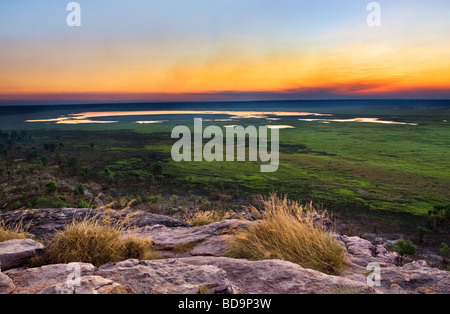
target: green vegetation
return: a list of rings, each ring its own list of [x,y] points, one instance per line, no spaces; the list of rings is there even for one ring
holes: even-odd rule
[[[248,230],[240,232],[232,238],[227,255],[236,258],[243,258],[251,260],[280,259],[296,263],[305,268],[313,269],[328,274],[339,274],[346,265],[346,257],[343,249],[323,227],[315,224],[311,218],[316,212],[311,206],[304,206],[298,203],[279,198],[273,195],[268,198],[259,200],[262,204],[262,212],[258,211],[255,207],[250,208],[256,217],[261,218],[262,222],[250,226]]]
[[[397,240],[395,244],[396,245],[389,245],[386,247],[388,251],[398,252],[400,258],[399,262],[400,266],[403,266],[404,257],[409,256],[413,256],[417,254],[418,253],[417,248],[410,240],[405,240],[401,238],[401,239]]]
[[[450,260],[450,248],[446,243],[442,243],[441,245],[440,254],[442,258],[444,266],[447,266],[449,264]]]
[[[116,124],[58,125],[22,122],[28,119],[50,118],[64,114],[75,113],[76,109],[65,107],[52,111],[26,114],[14,112],[10,114],[4,113],[0,116],[0,124],[4,130],[0,132],[0,210],[4,211],[37,207],[63,207],[96,206],[93,198],[98,196],[104,204],[114,203],[114,209],[123,209],[130,205],[157,213],[172,213],[170,207],[175,208],[183,204],[206,212],[214,209],[239,211],[239,204],[249,203],[254,195],[276,192],[304,202],[314,201],[343,219],[355,220],[353,234],[377,228],[379,232],[399,231],[411,238],[418,236],[428,244],[436,246],[448,239],[450,215],[450,154],[450,133],[444,120],[449,114],[449,108],[431,109],[425,108],[308,108],[310,112],[332,113],[338,120],[368,116],[388,120],[419,123],[417,126],[361,123],[325,123],[300,121],[293,117],[285,117],[275,123],[290,125],[296,128],[280,131],[280,168],[275,174],[260,173],[260,163],[248,162],[173,162],[170,155],[171,147],[177,141],[169,136],[175,125],[192,125],[192,117],[172,117],[168,122],[152,125],[137,125],[132,118]],[[253,125],[257,126],[273,123],[264,119],[242,119],[231,124]],[[231,122],[204,122],[204,128],[210,124],[225,126]],[[419,226],[427,230],[426,234],[418,230]],[[207,116],[209,120],[224,116]],[[55,182],[57,186],[45,186],[50,182]],[[171,194],[179,197],[170,199]]]

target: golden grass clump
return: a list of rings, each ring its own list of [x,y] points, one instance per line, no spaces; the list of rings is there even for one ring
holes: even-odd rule
[[[198,213],[192,218],[187,221],[190,225],[194,226],[203,226],[211,224],[217,222],[222,221],[226,218],[224,214],[220,214],[216,212],[212,211],[203,211]]]
[[[20,224],[18,224],[12,227],[6,226],[6,224],[4,221],[0,220],[0,242],[3,242],[11,240],[20,239],[25,239],[27,238],[27,234],[24,228],[22,228]]]
[[[97,267],[112,262],[116,262],[132,258],[143,259],[154,259],[156,256],[152,249],[152,243],[150,239],[142,239],[133,237],[121,238],[122,227],[118,225],[108,225],[95,218],[87,218],[81,221],[74,221],[63,230],[57,232],[47,246],[44,256],[45,263],[57,264],[60,263],[81,262],[90,263]]]
[[[313,269],[328,274],[336,275],[341,272],[346,264],[346,257],[343,249],[324,228],[313,221],[319,214],[311,204],[306,206],[294,201],[290,201],[286,198],[280,198],[274,194],[267,198],[260,197],[259,201],[263,208],[261,212],[252,206],[248,208],[260,222],[252,225],[246,230],[239,232],[231,240],[227,255],[234,258],[242,258],[252,260],[279,259],[292,262],[300,265],[305,268]]]

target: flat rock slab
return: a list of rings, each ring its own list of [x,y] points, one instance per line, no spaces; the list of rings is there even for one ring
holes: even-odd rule
[[[76,286],[69,285],[65,282],[49,286],[40,291],[40,294],[85,294],[89,295],[94,294],[115,294],[120,291],[121,285],[112,281],[99,276],[85,276],[80,278],[80,283]]]
[[[74,269],[65,264],[56,264],[36,268],[24,269],[14,269],[4,272],[11,279],[16,287],[12,294],[38,294],[43,290],[49,287],[63,283],[66,283],[68,278],[73,279],[72,275]],[[78,263],[80,272],[80,276],[93,276],[95,268],[93,265],[84,263]],[[59,289],[54,288],[54,292]]]
[[[239,230],[242,230],[248,227],[252,222],[239,220],[224,220],[226,221],[217,222],[209,225],[196,227],[179,227],[171,228],[161,225],[149,226],[126,231],[121,234],[124,236],[135,236],[143,238],[151,238],[156,250],[172,250],[180,245],[188,243],[199,243],[215,236],[233,233]]]
[[[184,259],[183,262],[193,265],[202,266],[208,265],[217,267],[225,271],[228,279],[231,283],[235,293],[244,294],[322,294],[345,293],[374,293],[375,291],[367,285],[359,282],[340,277],[327,275],[313,270],[303,268],[299,265],[284,261],[278,260],[251,261],[221,257],[217,258],[213,257],[194,257]]]
[[[183,259],[166,259],[168,260],[145,261],[132,260],[101,266],[95,274],[115,282],[119,283],[132,293],[141,294],[199,294],[200,291],[212,294],[227,294],[232,293],[232,287],[228,279],[225,271],[215,266],[209,265],[191,265],[183,262]]]
[[[20,240],[11,240],[0,243],[0,263],[2,270],[8,270],[13,268],[20,267],[24,265],[41,250],[45,247],[41,244],[31,239],[22,239]]]

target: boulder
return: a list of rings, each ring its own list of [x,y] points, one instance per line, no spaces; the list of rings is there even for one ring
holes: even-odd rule
[[[74,269],[65,264],[57,264],[55,265],[50,265],[36,268],[24,269],[14,269],[4,272],[11,279],[16,287],[12,294],[38,294],[46,288],[60,284],[65,283],[73,271]],[[92,276],[95,268],[93,265],[84,263],[79,263],[80,269],[80,276]],[[57,288],[53,288],[53,291],[61,290],[61,285]]]
[[[362,293],[366,294],[376,292],[371,288],[363,283],[340,277],[327,275],[314,270],[306,269],[296,264],[279,260],[251,261],[221,257],[217,258],[213,257],[192,257],[183,259],[183,262],[191,265],[202,266],[214,266],[225,271],[227,278],[232,285],[235,293],[244,294],[313,294]]]
[[[20,267],[24,265],[29,262],[31,258],[35,256],[40,251],[44,248],[42,244],[30,239],[22,239],[18,240],[11,240],[0,243],[0,261],[3,270],[8,270],[13,268]]]
[[[13,292],[15,288],[15,286],[12,280],[7,276],[0,272],[0,294],[9,294]]]
[[[193,243],[191,244],[200,243],[212,237],[228,234],[247,228],[251,223],[251,222],[239,220],[224,220],[226,221],[217,222],[206,226],[192,227],[179,227],[171,228],[161,225],[149,226],[126,231],[121,234],[124,236],[135,236],[143,238],[151,238],[154,244],[155,249],[160,250],[172,250],[177,247],[184,244]]]
[[[104,278],[111,280],[120,284],[132,293],[141,294],[197,294],[201,291],[211,294],[228,294],[232,292],[232,288],[225,271],[215,266],[209,265],[191,265],[184,262],[183,259],[168,259],[166,260],[147,261],[129,260],[112,264],[101,266],[95,274]]]

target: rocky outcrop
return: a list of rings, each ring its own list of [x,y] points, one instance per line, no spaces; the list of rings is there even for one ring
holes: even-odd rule
[[[29,260],[45,247],[41,244],[31,239],[22,239],[20,240],[11,240],[4,242],[0,242],[0,263],[3,270],[6,270],[23,266],[29,262]]]
[[[383,241],[372,242],[358,237],[351,237],[334,234],[334,238],[341,243],[346,252],[350,264],[341,276],[330,276],[289,262],[278,260],[250,261],[225,257],[229,241],[237,231],[243,230],[258,221],[231,219],[205,226],[194,227],[175,219],[141,212],[123,211],[102,211],[63,209],[29,211],[23,213],[22,222],[30,225],[29,232],[40,238],[49,238],[54,232],[75,219],[90,217],[105,219],[113,223],[123,220],[131,229],[122,233],[123,237],[134,236],[152,239],[155,249],[159,250],[168,259],[149,261],[129,260],[109,264],[96,268],[90,264],[79,263],[79,285],[72,286],[68,280],[74,269],[65,264],[51,265],[33,268],[24,268],[31,257],[44,248],[41,244],[32,240],[12,240],[0,244],[0,259],[3,269],[0,273],[0,294],[103,294],[126,293],[151,294],[196,294],[200,293],[221,294],[264,294],[373,293],[404,294],[437,293],[450,294],[450,272],[429,267],[423,260],[398,267],[398,254],[387,251]],[[367,280],[368,272],[367,265],[377,263],[380,267],[380,286],[370,287]],[[18,218],[17,213],[8,213],[11,224]]]
[[[106,219],[112,223],[122,223],[131,228],[138,228],[155,225],[162,225],[170,228],[177,227],[189,227],[190,225],[185,222],[170,217],[153,214],[141,211],[125,210],[120,211],[110,210],[76,209],[37,209],[35,210],[21,210],[4,213],[0,213],[0,221],[4,221],[7,226],[16,226],[19,222],[23,226],[27,226],[27,232],[38,238],[45,240],[49,240],[57,230],[60,230],[75,220],[79,221],[88,218],[95,218],[101,220]]]

